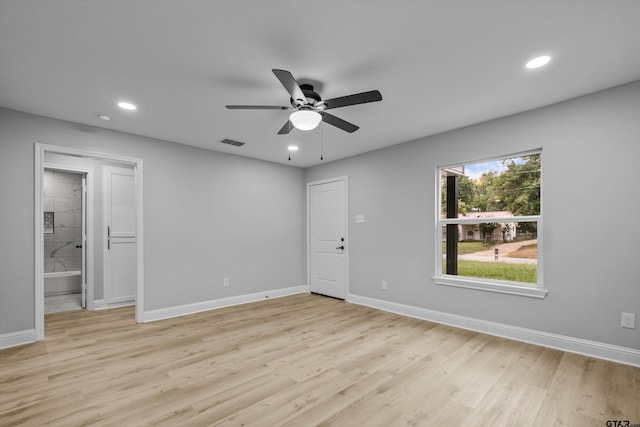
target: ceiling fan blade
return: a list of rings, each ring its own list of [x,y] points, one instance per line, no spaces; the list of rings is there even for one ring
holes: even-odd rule
[[[290,132],[293,128],[293,124],[288,120],[283,127],[279,130],[278,134],[280,135],[289,134]]]
[[[288,110],[292,107],[278,106],[274,106],[252,105],[226,105],[227,110],[228,109],[251,109],[272,110]]]
[[[325,112],[319,112],[322,116],[322,121],[339,128],[347,132],[352,133],[359,129],[359,127],[351,123]]]
[[[296,105],[303,105],[307,104],[306,97],[293,76],[289,71],[277,69],[272,69],[272,71],[291,96],[294,101]]]
[[[365,92],[326,100],[322,101],[326,105],[326,109],[338,108],[341,107],[366,103],[372,102],[381,101],[382,99],[381,93],[377,90]]]

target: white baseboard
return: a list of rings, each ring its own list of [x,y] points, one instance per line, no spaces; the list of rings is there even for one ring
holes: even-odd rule
[[[640,350],[576,338],[498,323],[402,304],[357,295],[349,294],[347,298],[348,302],[420,319],[519,341],[616,362],[633,366],[640,367]]]
[[[0,349],[18,346],[31,343],[36,342],[36,338],[35,329],[30,329],[28,330],[20,331],[9,333],[4,334],[0,334]]]
[[[215,309],[237,305],[265,300],[266,299],[282,297],[302,293],[308,293],[308,286],[298,286],[242,295],[219,299],[153,310],[143,312],[142,322],[148,322],[176,317],[182,316]]]
[[[100,299],[102,300],[95,300],[93,306],[93,310],[102,310],[120,307],[129,306],[135,305],[135,301],[125,301],[108,304],[106,304],[104,299]]]

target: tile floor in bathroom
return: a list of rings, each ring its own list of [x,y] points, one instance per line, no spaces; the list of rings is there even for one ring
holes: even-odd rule
[[[81,309],[81,293],[71,293],[73,294],[68,294],[49,296],[44,297],[44,310],[45,314],[50,313],[62,312]]]

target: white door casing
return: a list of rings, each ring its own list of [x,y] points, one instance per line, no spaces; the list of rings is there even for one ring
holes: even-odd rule
[[[88,247],[87,236],[87,177],[85,173],[82,176],[81,211],[81,283],[81,308],[87,308],[87,279],[88,275],[87,268],[87,251]]]
[[[346,299],[348,282],[347,211],[347,181],[346,177],[327,180],[307,184],[308,200],[308,251],[309,267],[308,276],[310,291],[316,293],[342,299]]]
[[[104,196],[104,223],[105,227],[104,276],[104,297],[106,305],[120,304],[135,301],[136,289],[136,255],[137,251],[136,242],[135,176],[134,169],[106,166],[103,168]]]

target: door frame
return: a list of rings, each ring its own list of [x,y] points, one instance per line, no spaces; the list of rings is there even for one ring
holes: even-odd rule
[[[138,236],[135,317],[136,322],[142,323],[144,314],[144,261],[143,192],[143,160],[138,158],[111,154],[67,147],[40,143],[36,142],[34,150],[34,295],[35,337],[36,341],[44,340],[44,247],[42,214],[43,204],[43,185],[44,161],[45,153],[49,153],[66,155],[121,163],[125,165],[133,166],[135,178],[136,230]],[[94,238],[90,245],[96,244]],[[93,247],[90,251],[93,255]]]
[[[310,274],[311,256],[311,243],[310,239],[311,233],[311,223],[310,219],[311,197],[310,191],[312,186],[325,184],[334,182],[343,181],[345,186],[345,224],[346,250],[344,251],[345,263],[345,301],[349,301],[350,297],[349,284],[349,254],[350,250],[349,225],[349,194],[348,175],[308,182],[306,185],[306,203],[307,211],[306,220],[307,224],[306,231],[306,247],[307,275],[306,279],[307,293],[311,292]]]
[[[95,244],[93,228],[94,222],[94,172],[93,168],[89,168],[44,162],[43,169],[75,173],[86,176],[86,203],[83,199],[82,207],[86,206],[86,213],[83,208],[82,215],[83,215],[86,229],[86,242],[83,242],[84,259],[86,259],[82,266],[86,280],[86,307],[89,311],[94,309],[94,286],[93,273],[90,277],[85,274],[88,271],[94,272],[94,244]],[[43,283],[43,292],[42,299],[44,302],[44,280]],[[81,197],[85,199],[85,193]]]

